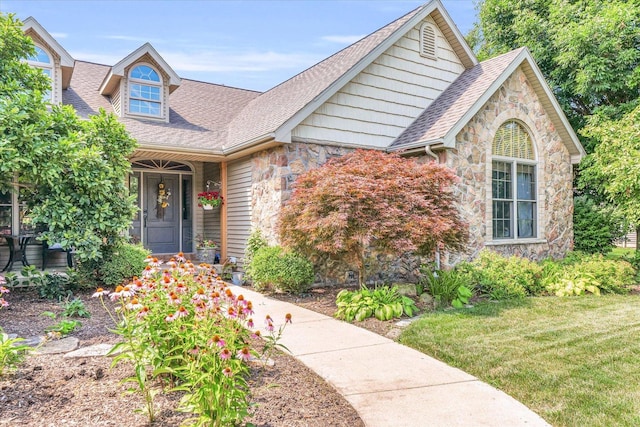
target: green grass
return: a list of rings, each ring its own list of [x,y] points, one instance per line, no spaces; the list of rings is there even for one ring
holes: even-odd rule
[[[635,248],[630,248],[614,247],[611,252],[607,253],[606,256],[607,258],[616,260],[621,258],[624,257],[633,257],[634,254],[636,250]]]
[[[600,297],[557,298],[553,297],[530,298],[519,302],[482,303],[473,308],[429,314],[410,325],[400,338],[401,342],[463,370],[506,392],[526,405],[554,426],[640,426],[640,296],[609,295]]]

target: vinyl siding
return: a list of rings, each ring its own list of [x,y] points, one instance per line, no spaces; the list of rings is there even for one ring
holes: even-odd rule
[[[464,70],[464,66],[442,34],[436,26],[437,46],[437,60],[426,58],[420,55],[419,30],[422,23],[419,23],[299,125],[292,132],[292,139],[302,141],[321,141],[382,147],[386,147],[428,107]],[[426,21],[436,24],[429,16]]]
[[[205,211],[201,208],[197,208],[203,214],[203,234],[206,239],[213,239],[219,246],[221,239],[220,216],[220,208],[215,208],[209,211]],[[207,180],[214,182],[220,182],[220,169],[219,164],[215,163],[204,163],[203,188],[202,192],[206,190],[206,184]],[[219,188],[211,186],[209,191],[219,191]]]
[[[251,231],[251,223],[252,211],[251,207],[252,199],[252,175],[251,162],[248,158],[229,164],[227,174],[228,178],[227,189],[227,256],[232,257],[236,257],[238,264],[241,268],[244,256],[244,252],[247,240]]]

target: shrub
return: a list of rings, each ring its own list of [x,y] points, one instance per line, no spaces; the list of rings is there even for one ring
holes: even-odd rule
[[[63,309],[62,316],[67,317],[82,317],[87,318],[91,317],[91,313],[87,309],[83,301],[79,298],[75,298],[71,301],[67,300],[62,307]]]
[[[31,278],[39,277],[38,282],[39,280],[38,290],[40,297],[48,299],[54,299],[61,302],[63,299],[71,297],[75,288],[75,284],[71,281],[67,275],[55,272],[43,274],[37,271],[31,274]]]
[[[515,256],[507,257],[488,250],[483,250],[475,260],[462,268],[469,274],[474,287],[482,294],[494,300],[515,299],[544,294],[545,288],[541,282],[542,274],[542,267],[534,262],[524,258]]]
[[[468,302],[472,295],[470,279],[468,275],[464,272],[453,270],[445,271],[439,270],[432,272],[428,267],[422,266],[421,269],[423,276],[420,282],[424,287],[424,289],[432,295],[438,306],[447,306],[452,305],[458,309]]]
[[[601,255],[589,255],[577,253],[573,253],[558,263],[548,262],[543,263],[544,272],[543,285],[551,292],[555,293],[558,288],[558,282],[586,280],[590,286],[596,286],[600,292],[605,293],[625,294],[629,292],[630,288],[635,282],[635,270],[629,262],[622,260],[610,260]]]
[[[112,249],[107,255],[99,269],[99,276],[101,281],[108,286],[115,286],[124,282],[141,273],[146,265],[145,258],[149,255],[149,251],[145,249],[139,244],[122,243]]]
[[[586,196],[579,196],[574,198],[574,246],[576,250],[582,251],[588,253],[607,253],[613,248],[615,240],[623,236],[625,231],[621,221],[617,220],[610,208],[599,206],[591,199]]]
[[[464,249],[468,234],[468,226],[462,219],[456,204],[457,198],[454,188],[458,178],[453,171],[435,162],[423,164],[396,154],[387,154],[374,150],[359,150],[331,160],[319,167],[311,169],[297,178],[292,196],[280,211],[278,229],[283,246],[312,258],[324,256],[338,256],[345,262],[359,272],[359,282],[362,287],[366,278],[370,251],[393,256],[405,253],[431,253],[438,247],[451,251]]]
[[[286,252],[279,246],[265,246],[260,248],[256,251],[250,264],[249,269],[253,283],[257,290],[265,290],[274,288],[280,291],[292,293],[298,293],[306,291],[313,282],[314,278],[313,264],[305,258],[292,252]]]

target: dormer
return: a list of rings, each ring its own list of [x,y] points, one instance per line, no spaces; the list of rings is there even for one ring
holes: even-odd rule
[[[111,68],[100,87],[100,94],[110,97],[115,113],[121,117],[152,119],[161,121],[169,122],[169,94],[179,87],[181,79],[149,43],[145,44],[130,54]]]
[[[33,67],[42,69],[42,71],[50,77],[52,86],[51,91],[51,102],[57,104],[61,103],[62,97],[62,90],[67,89],[70,84],[75,62],[73,58],[33,17],[29,17],[23,23],[23,32],[32,39],[35,45],[36,50],[36,54],[26,60]]]

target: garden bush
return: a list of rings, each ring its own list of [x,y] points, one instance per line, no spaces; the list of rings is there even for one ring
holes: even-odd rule
[[[459,308],[465,305],[472,296],[471,285],[471,281],[469,275],[464,272],[456,270],[451,270],[447,271],[441,270],[431,271],[430,266],[421,266],[422,277],[420,283],[427,292],[433,296],[438,306],[445,307],[450,305]]]
[[[614,246],[614,241],[624,235],[626,230],[621,221],[612,214],[612,209],[607,207],[599,206],[591,199],[586,196],[579,196],[574,198],[574,246],[576,250],[582,251],[588,253],[608,253]]]
[[[149,251],[138,244],[123,243],[116,246],[107,254],[106,258],[100,266],[98,271],[100,280],[107,286],[115,286],[121,284],[139,274],[146,267],[145,258],[149,255]]]
[[[598,287],[598,292],[605,293],[625,294],[629,292],[631,286],[636,282],[635,278],[636,274],[635,270],[629,262],[622,260],[610,260],[599,254],[595,255],[581,254],[576,252],[570,254],[563,260],[559,262],[543,262],[544,277],[542,281],[545,288],[550,292],[558,294],[558,283],[562,281],[571,288],[571,281],[577,281],[581,280],[589,282],[589,285]]]
[[[285,252],[281,246],[265,246],[256,250],[250,263],[248,269],[255,288],[261,291],[274,288],[280,291],[291,293],[299,293],[308,290],[314,279],[313,264],[305,258],[292,252]]]
[[[525,258],[516,256],[506,257],[498,253],[483,249],[474,261],[460,265],[458,269],[466,274],[476,290],[481,294],[494,300],[515,299],[544,294],[545,289],[541,281],[543,269],[540,265]]]

